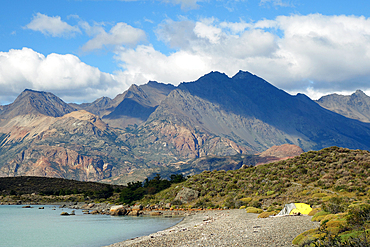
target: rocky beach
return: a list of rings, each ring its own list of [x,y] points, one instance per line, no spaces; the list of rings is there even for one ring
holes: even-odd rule
[[[297,216],[258,218],[258,214],[251,214],[242,209],[236,209],[232,210],[222,210],[200,211],[185,214],[185,219],[175,226],[165,230],[145,236],[110,245],[109,247],[136,246],[190,246],[254,246],[292,246],[292,241],[296,236],[305,231],[319,226],[319,222],[312,222],[310,216]]]

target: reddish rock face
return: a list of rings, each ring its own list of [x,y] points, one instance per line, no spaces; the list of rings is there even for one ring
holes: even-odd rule
[[[287,159],[292,158],[301,154],[304,152],[301,148],[295,145],[289,144],[285,144],[278,146],[274,146],[267,150],[259,154],[260,158],[257,164],[256,165],[266,164],[269,163]]]
[[[100,159],[81,155],[74,151],[61,147],[41,146],[31,147],[23,152],[16,158],[9,162],[9,164],[0,169],[0,176],[38,176],[53,177],[77,179],[84,181],[97,181],[103,179],[106,173],[111,171],[111,166],[107,165]]]
[[[260,154],[261,157],[272,156],[279,158],[294,157],[299,155],[303,153],[304,152],[303,149],[298,146],[290,144],[285,144],[278,146],[274,146],[268,149]]]

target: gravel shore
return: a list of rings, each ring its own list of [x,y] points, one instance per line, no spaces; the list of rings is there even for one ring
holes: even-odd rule
[[[293,216],[270,218],[259,219],[257,214],[249,214],[242,210],[237,209],[235,210],[213,211],[203,211],[186,216],[183,221],[171,228],[146,236],[110,245],[109,247],[136,246],[166,246],[170,247],[177,246],[187,246],[191,247],[196,246],[251,246],[255,247],[262,246],[292,246],[292,241],[296,236],[305,231],[319,226],[319,222],[311,222],[311,217],[307,216]]]

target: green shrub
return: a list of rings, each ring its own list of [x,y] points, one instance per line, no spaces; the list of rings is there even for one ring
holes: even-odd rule
[[[328,195],[324,193],[316,193],[311,196],[314,198],[320,198],[325,197]]]
[[[312,217],[311,221],[318,221],[320,222],[325,216],[330,214],[330,213],[325,211],[321,211],[317,213]]]
[[[262,204],[258,201],[254,201],[251,203],[251,207],[260,208],[261,208]]]
[[[247,207],[246,210],[247,213],[255,213],[259,214],[263,212],[263,210],[259,208],[251,207]]]
[[[359,227],[363,227],[365,224],[370,222],[370,205],[368,204],[361,204],[363,205],[356,206],[349,209],[347,217],[347,222],[350,226]]]
[[[322,208],[316,208],[312,209],[312,211],[307,215],[309,216],[313,216],[317,213],[323,210],[320,209]]]
[[[245,203],[248,203],[252,201],[252,198],[251,197],[247,197],[246,198],[242,198],[239,200]]]
[[[339,197],[333,197],[328,200],[330,201],[325,202],[322,207],[324,211],[334,214],[335,214],[346,211],[348,207],[348,201],[343,198]]]
[[[266,194],[266,196],[269,196],[275,193],[275,191],[267,191]]]
[[[277,214],[275,211],[270,211],[272,212],[263,212],[259,214],[258,218],[267,218],[271,216],[273,216]]]

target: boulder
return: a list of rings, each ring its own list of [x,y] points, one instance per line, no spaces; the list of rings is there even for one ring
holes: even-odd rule
[[[130,211],[127,215],[130,216],[136,216],[140,215],[140,214],[139,210],[134,210]]]
[[[150,216],[160,216],[164,213],[160,212],[152,212],[151,211]]]
[[[139,211],[137,210],[142,210],[143,208],[144,207],[140,204],[138,205],[134,205],[132,208],[132,210]]]
[[[119,205],[115,206],[112,206],[110,209],[110,215],[116,216],[121,215],[125,215],[127,211],[124,207],[123,205]]]
[[[183,187],[178,193],[175,198],[174,200],[176,201],[177,200],[182,202],[183,203],[187,203],[192,201],[198,198],[199,196],[199,192],[195,190],[189,188]]]
[[[68,216],[71,215],[67,212],[63,212],[59,215],[64,216]]]

